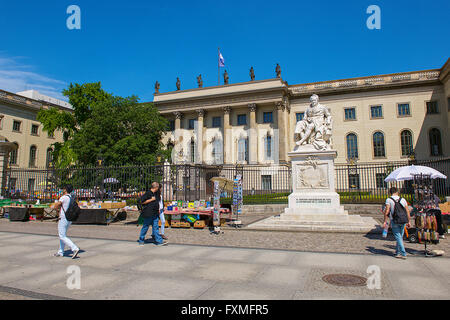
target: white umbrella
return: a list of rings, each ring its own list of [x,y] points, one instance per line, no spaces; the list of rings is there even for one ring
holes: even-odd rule
[[[103,183],[119,183],[119,181],[115,178],[106,178],[108,179],[104,179]]]
[[[413,180],[415,175],[417,174],[430,175],[432,179],[440,178],[447,179],[447,177],[438,171],[432,168],[424,166],[418,166],[413,165],[409,166],[400,167],[392,172],[385,178],[385,182],[389,182],[409,180]]]

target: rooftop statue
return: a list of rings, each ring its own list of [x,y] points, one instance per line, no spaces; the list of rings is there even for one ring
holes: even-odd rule
[[[177,80],[176,84],[177,90],[181,90],[180,89],[181,84],[179,79],[177,76]]]
[[[254,81],[255,80],[255,76],[253,67],[251,67],[250,71],[250,75],[251,81]]]
[[[197,77],[198,87],[201,88],[203,87],[203,83],[202,79],[201,74]]]
[[[277,78],[280,78],[281,76],[281,68],[278,63],[277,63],[275,71],[276,71]]]
[[[294,133],[294,139],[296,143],[296,147],[294,151],[300,150],[309,145],[313,146],[317,150],[331,150],[332,117],[327,107],[319,103],[319,97],[315,94],[310,97],[311,104],[306,110],[303,120],[297,122]]]
[[[155,93],[159,93],[160,85],[158,81],[156,81],[155,86]]]
[[[228,84],[229,82],[229,77],[227,72],[225,69],[224,76],[224,84]]]

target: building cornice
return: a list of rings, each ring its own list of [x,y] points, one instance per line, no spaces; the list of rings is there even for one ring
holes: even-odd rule
[[[312,93],[321,94],[345,93],[350,92],[374,90],[387,89],[391,89],[401,87],[428,85],[436,84],[440,84],[439,78],[441,69],[428,70],[412,72],[399,73],[383,75],[336,80],[303,84],[289,86],[289,92],[292,96],[297,97],[307,95]]]
[[[14,105],[23,107],[29,109],[38,111],[42,108],[47,109],[51,107],[57,108],[60,110],[66,111],[73,112],[73,110],[62,106],[43,101],[40,101],[19,95],[0,89],[0,100]]]

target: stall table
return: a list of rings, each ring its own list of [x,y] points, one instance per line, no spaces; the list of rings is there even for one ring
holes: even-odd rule
[[[172,215],[193,215],[206,216],[207,225],[212,227],[212,218],[214,213],[214,209],[196,209],[187,208],[183,209],[180,209],[176,211],[164,209],[164,214],[171,216]],[[230,214],[230,210],[231,209],[221,208],[219,212],[220,215],[226,214]]]

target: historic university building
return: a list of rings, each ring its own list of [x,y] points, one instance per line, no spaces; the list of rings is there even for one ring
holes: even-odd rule
[[[163,144],[175,147],[171,158],[174,163],[218,164],[253,164],[266,165],[289,162],[288,152],[294,149],[294,131],[296,122],[302,119],[311,95],[318,94],[321,103],[328,108],[333,119],[333,148],[338,151],[337,164],[352,161],[359,163],[369,163],[402,160],[414,157],[418,159],[433,159],[450,156],[450,58],[440,69],[426,70],[302,84],[288,85],[277,72],[277,78],[209,87],[203,87],[199,83],[199,88],[162,93],[155,93],[153,102],[161,113],[169,119],[172,129],[163,137]]]

